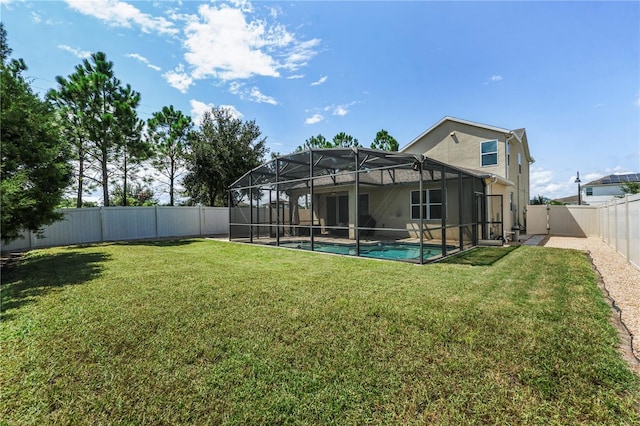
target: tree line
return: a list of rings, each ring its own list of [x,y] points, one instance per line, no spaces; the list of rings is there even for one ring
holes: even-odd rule
[[[17,237],[22,230],[34,231],[61,218],[55,208],[91,206],[83,198],[94,191],[102,194],[102,205],[149,205],[157,203],[151,183],[164,189],[172,206],[185,197],[181,204],[227,205],[226,189],[245,172],[261,164],[268,152],[266,140],[255,121],[244,121],[234,116],[228,109],[215,107],[205,113],[197,127],[189,116],[169,105],[155,112],[145,121],[137,115],[142,95],[116,77],[113,64],[103,52],[96,52],[76,66],[70,76],[56,76],[57,87],[50,90],[42,100],[34,93],[24,72],[28,69],[23,59],[12,59],[4,26],[0,22],[1,70],[1,193],[2,239],[9,241]],[[321,135],[310,137],[298,149],[360,146],[357,139],[342,132],[329,141]],[[377,149],[398,150],[398,143],[384,130],[380,130],[370,147]]]

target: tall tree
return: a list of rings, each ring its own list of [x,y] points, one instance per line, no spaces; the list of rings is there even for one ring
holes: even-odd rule
[[[174,206],[174,198],[179,177],[183,174],[193,126],[192,119],[170,105],[163,107],[161,111],[155,112],[147,122],[147,133],[149,141],[154,145],[155,154],[152,160],[152,165],[164,179],[167,179],[168,189],[170,199],[169,204]]]
[[[65,189],[71,181],[70,154],[69,147],[62,137],[52,106],[48,103],[39,99],[33,92],[28,82],[22,74],[27,68],[22,59],[10,60],[11,50],[8,45],[5,27],[0,23],[0,139],[2,143],[0,158],[0,181],[1,225],[2,239],[7,242],[17,238],[22,230],[38,231],[43,226],[61,219],[62,215],[55,211],[55,207],[61,202]]]
[[[152,152],[151,145],[141,138],[142,130],[144,126],[144,122],[138,118],[136,110],[140,100],[140,94],[133,91],[129,85],[118,90],[115,103],[115,114],[118,119],[117,134],[114,136],[118,139],[114,146],[114,155],[112,165],[113,172],[116,178],[121,181],[121,188],[127,188],[133,184],[133,181],[138,179],[138,174],[142,166],[142,162],[150,157]],[[128,206],[128,197],[121,197],[122,206]]]
[[[382,130],[378,131],[371,145],[372,150],[373,149],[389,151],[398,151],[399,145],[396,139],[392,136],[385,130],[381,129]]]
[[[318,148],[332,148],[333,146],[332,141],[327,140],[323,135],[319,134],[316,136],[312,136],[306,140],[304,144],[297,147],[296,151],[301,151],[309,149]]]
[[[232,183],[249,170],[261,164],[267,152],[266,143],[266,138],[261,138],[261,132],[254,120],[246,122],[232,116],[228,109],[216,107],[204,114],[199,130],[192,141],[191,152],[188,157],[188,173],[183,180],[186,191],[190,198],[190,203],[199,203],[212,206],[216,205],[228,205],[226,190]]]
[[[340,132],[334,136],[333,141],[333,147],[339,148],[356,147],[360,147],[358,140],[352,136],[347,134],[344,132]]]
[[[147,187],[138,181],[137,183],[128,185],[125,192],[120,184],[115,184],[111,192],[111,205],[145,206],[152,206],[157,205],[158,202],[152,189]],[[127,202],[122,201],[122,198],[128,198]]]
[[[102,52],[97,52],[77,66],[74,73],[68,79],[58,78],[59,89],[50,93],[50,98],[66,108],[60,116],[66,121],[66,126],[74,131],[84,143],[80,157],[85,159],[91,167],[92,174],[87,173],[83,177],[94,181],[102,187],[103,197],[103,205],[109,206],[109,185],[112,172],[114,156],[121,151],[121,145],[130,139],[135,133],[140,131],[139,121],[132,119],[133,111],[139,104],[140,96],[128,86],[124,87],[116,77],[113,68],[113,62],[107,60],[106,55]],[[88,171],[83,168],[82,173]]]
[[[306,140],[305,143],[297,147],[296,151],[301,151],[309,149],[323,148],[335,148],[358,147],[360,146],[358,140],[352,136],[345,133],[345,132],[337,133],[332,140],[327,140],[324,136],[320,134],[311,137]]]
[[[94,188],[95,184],[86,180],[87,168],[87,150],[88,138],[83,121],[88,109],[88,105],[90,96],[88,90],[88,82],[83,68],[77,66],[76,73],[69,76],[69,80],[57,75],[56,80],[59,86],[58,90],[50,90],[46,97],[56,106],[59,119],[62,124],[63,133],[67,141],[71,144],[75,166],[75,172],[76,208],[84,207],[83,196],[85,192]]]

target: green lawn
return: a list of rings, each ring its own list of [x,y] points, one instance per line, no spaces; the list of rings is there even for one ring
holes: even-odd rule
[[[610,314],[587,258],[579,252],[537,247],[476,249],[451,262],[421,266],[205,240],[185,240],[168,242],[117,244],[32,251],[24,262],[2,271],[2,321],[0,327],[0,423],[19,424],[397,424],[639,424],[640,382],[617,353],[618,334],[608,321]]]

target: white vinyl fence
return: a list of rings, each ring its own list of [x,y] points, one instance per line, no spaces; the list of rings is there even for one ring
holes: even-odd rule
[[[632,265],[640,270],[640,194],[635,194],[616,199],[604,204],[593,206],[579,206],[575,205],[561,206],[551,205],[547,206],[529,205],[527,213],[527,234],[545,234],[557,236],[584,237],[598,237],[611,246]]]
[[[45,247],[111,241],[211,235],[227,235],[229,226],[229,210],[225,207],[180,207],[157,206],[153,207],[104,207],[60,210],[64,215],[64,219],[51,225],[44,227],[42,237],[27,231],[19,238],[7,244],[2,243],[1,251],[19,251]]]

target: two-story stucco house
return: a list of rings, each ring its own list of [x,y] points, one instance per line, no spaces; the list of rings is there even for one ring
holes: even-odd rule
[[[229,192],[230,218],[230,239],[234,241],[266,244],[343,254],[422,263],[433,261],[491,240],[499,241],[516,233],[512,228],[526,226],[526,208],[529,198],[529,167],[532,162],[525,129],[510,130],[449,117],[445,117],[398,152],[384,151],[359,147],[318,149],[313,148],[278,157],[248,172],[231,185]]]
[[[640,182],[640,173],[629,173],[625,174],[612,174],[590,182],[582,186],[582,202],[585,204],[594,205],[608,202],[615,198],[624,196],[624,192],[622,189],[622,185],[626,183]]]
[[[440,120],[401,149],[400,152],[406,153],[419,154],[456,167],[468,170],[477,175],[484,176],[487,187],[486,195],[502,195],[503,203],[501,215],[495,206],[490,214],[491,220],[502,222],[506,231],[516,227],[526,227],[526,212],[530,197],[530,165],[535,161],[530,153],[525,128],[511,130],[447,116]]]

